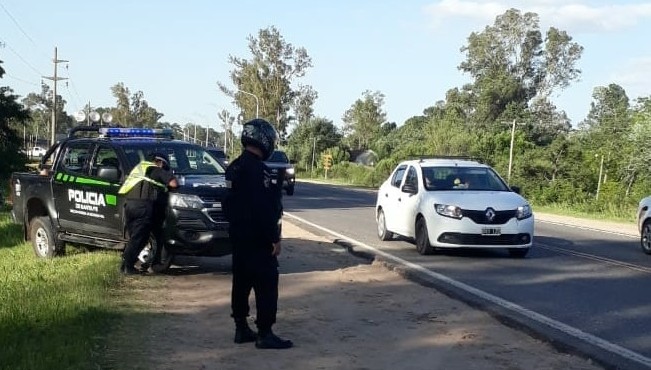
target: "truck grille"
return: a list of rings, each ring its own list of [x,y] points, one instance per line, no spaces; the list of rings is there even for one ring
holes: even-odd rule
[[[205,211],[205,212],[212,222],[217,223],[227,223],[224,212],[220,209],[209,209]]]

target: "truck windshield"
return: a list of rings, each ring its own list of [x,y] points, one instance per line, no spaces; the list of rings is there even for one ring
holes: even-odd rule
[[[170,161],[170,166],[175,174],[192,175],[213,175],[224,174],[225,170],[221,164],[203,148],[197,145],[188,144],[174,145],[166,145],[163,143],[156,143],[156,145],[140,146],[125,146],[124,150],[131,168],[144,159],[149,159],[152,153],[165,153],[168,157]]]
[[[269,162],[273,162],[288,163],[289,161],[286,155],[283,151],[274,151],[270,157],[267,161]]]

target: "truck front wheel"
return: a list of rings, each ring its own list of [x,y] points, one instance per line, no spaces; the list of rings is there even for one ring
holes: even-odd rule
[[[150,237],[149,242],[141,252],[138,257],[141,263],[141,266],[145,266],[152,271],[158,273],[166,272],[170,267],[174,258],[174,254],[170,253],[166,247],[157,241],[153,233]]]
[[[30,236],[35,254],[42,258],[49,258],[65,255],[65,243],[57,240],[52,228],[49,217],[42,216],[33,218],[30,224]]]

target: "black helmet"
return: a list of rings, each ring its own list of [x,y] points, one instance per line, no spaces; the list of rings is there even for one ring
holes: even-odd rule
[[[275,129],[270,123],[263,119],[256,118],[247,122],[243,125],[243,129],[241,137],[241,142],[243,146],[251,145],[261,149],[263,156],[262,160],[267,160],[271,155],[275,149],[278,138],[278,135]]]

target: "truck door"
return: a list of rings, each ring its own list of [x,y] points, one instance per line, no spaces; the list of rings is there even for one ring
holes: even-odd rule
[[[53,174],[52,183],[52,188],[55,206],[58,213],[58,221],[61,228],[68,232],[72,232],[79,233],[86,229],[86,225],[90,219],[94,205],[98,200],[87,192],[87,185],[77,180],[87,176],[89,156],[91,152],[92,143],[80,141],[68,144],[59,155],[60,159],[57,164]]]
[[[96,233],[105,235],[109,239],[120,239],[118,236],[122,235],[122,215],[123,203],[120,196],[118,199],[118,191],[121,185],[128,167],[120,162],[116,150],[108,145],[99,143],[91,159],[89,167],[89,174],[86,178],[77,179],[83,182],[86,187],[87,191],[97,194],[97,217],[90,217],[88,220],[88,229]]]

